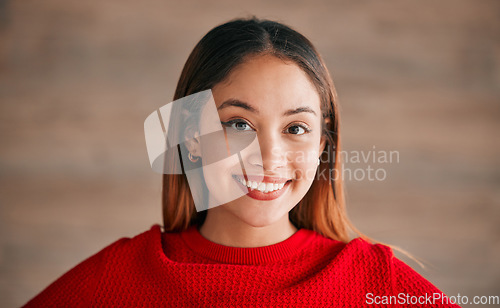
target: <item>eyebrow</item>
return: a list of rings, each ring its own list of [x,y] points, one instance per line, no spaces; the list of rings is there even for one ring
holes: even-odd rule
[[[247,103],[236,99],[229,99],[225,101],[217,108],[217,110],[221,110],[222,109],[230,106],[239,107],[254,113],[259,114],[259,111]],[[304,112],[311,113],[315,115],[316,115],[316,112],[309,107],[307,106],[303,106],[305,107],[299,107],[295,109],[290,109],[284,112],[282,116],[288,116]]]

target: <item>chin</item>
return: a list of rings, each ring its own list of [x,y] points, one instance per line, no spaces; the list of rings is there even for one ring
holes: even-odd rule
[[[272,225],[282,220],[285,215],[288,219],[288,213],[278,214],[278,215],[265,212],[259,213],[234,213],[242,222],[252,227],[258,228],[267,227]]]
[[[252,227],[257,228],[261,228],[269,226],[278,221],[279,220],[262,220],[263,219],[256,221],[257,220],[248,221],[244,221],[246,224]]]

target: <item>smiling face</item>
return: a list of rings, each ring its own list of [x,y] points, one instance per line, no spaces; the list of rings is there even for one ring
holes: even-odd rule
[[[284,220],[288,221],[288,213],[306,194],[314,179],[320,154],[326,144],[322,136],[322,115],[319,95],[305,72],[292,62],[282,60],[270,55],[259,55],[250,58],[235,68],[224,81],[216,85],[212,90],[219,117],[228,139],[235,141],[249,139],[256,134],[257,138],[252,144],[240,152],[241,164],[236,154],[232,159],[226,159],[223,166],[217,165],[218,172],[205,172],[204,177],[209,191],[219,191],[225,188],[231,190],[240,189],[246,194],[234,200],[208,210],[212,219],[218,218],[222,220],[233,219],[233,222],[243,223],[256,227],[267,226]],[[201,146],[200,152],[202,159],[210,157],[211,149],[207,146]],[[200,132],[204,130],[203,119],[200,124]]]

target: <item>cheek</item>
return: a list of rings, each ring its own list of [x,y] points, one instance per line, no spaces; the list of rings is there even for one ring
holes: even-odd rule
[[[312,147],[303,147],[304,150],[298,150],[291,153],[288,157],[289,163],[293,170],[294,177],[295,179],[307,182],[312,182],[316,174],[319,153],[317,148]]]
[[[232,179],[232,174],[240,174],[242,173],[237,156],[232,156],[217,162],[203,166],[203,175],[204,183],[208,190],[209,194],[209,202],[208,207],[211,208],[218,206],[237,199],[246,194],[243,190],[239,188],[237,183]]]

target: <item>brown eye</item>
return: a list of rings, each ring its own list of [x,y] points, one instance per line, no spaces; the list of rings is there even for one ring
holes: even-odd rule
[[[246,130],[248,126],[248,124],[244,122],[236,122],[235,124],[234,122],[232,127],[233,127],[237,130]]]
[[[294,125],[292,126],[291,126],[287,129],[288,133],[295,135],[301,135],[310,131],[309,129],[300,125]]]

